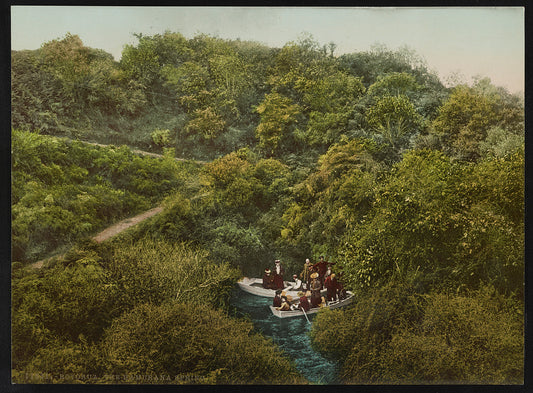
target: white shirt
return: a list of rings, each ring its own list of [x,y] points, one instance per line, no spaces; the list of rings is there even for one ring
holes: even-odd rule
[[[292,289],[296,290],[301,288],[302,282],[302,281],[297,278],[296,278],[294,282],[294,284],[292,284]]]

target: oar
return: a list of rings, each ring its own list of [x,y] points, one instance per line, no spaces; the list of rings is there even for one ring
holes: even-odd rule
[[[307,320],[308,323],[310,323],[310,322],[304,309],[302,307],[301,309],[304,315]]]

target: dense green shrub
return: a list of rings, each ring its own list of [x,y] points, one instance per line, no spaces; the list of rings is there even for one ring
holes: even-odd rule
[[[342,366],[341,377],[346,383],[368,384],[435,384],[464,383],[473,384],[523,384],[524,347],[523,312],[520,302],[504,297],[492,288],[484,287],[467,295],[447,295],[443,293],[434,293],[422,296],[407,287],[388,286],[360,297],[353,307],[345,310],[320,312],[314,322],[311,333],[313,346],[323,354],[339,361]]]
[[[19,382],[40,371],[54,376],[71,373],[63,382],[83,382],[72,373],[96,373],[100,383],[117,382],[104,373],[126,372],[125,365],[144,373],[192,373],[198,383],[241,381],[269,382],[260,366],[285,365],[291,370],[272,381],[298,381],[291,368],[272,351],[256,358],[246,348],[264,349],[264,341],[250,334],[250,325],[231,322],[203,303],[223,310],[239,271],[257,277],[274,258],[282,258],[288,274],[300,272],[304,258],[327,254],[342,273],[343,283],[357,295],[353,310],[321,312],[313,324],[313,345],[327,357],[340,361],[345,382],[372,383],[517,383],[521,381],[524,278],[524,102],[483,78],[472,87],[459,86],[449,92],[412,52],[381,49],[333,57],[334,45],[322,48],[308,36],[275,50],[255,43],[224,40],[203,35],[188,39],[175,32],[137,37],[139,44],[126,46],[120,64],[104,52],[84,46],[76,35],[52,41],[36,51],[12,52],[12,109],[14,130],[12,134],[12,246],[14,261],[30,262],[93,235],[104,226],[164,201],[164,212],[105,245],[82,245],[40,272],[27,272],[15,262],[13,277],[13,345],[14,379]],[[137,156],[127,146],[102,148],[29,131],[165,151],[162,160]],[[244,333],[245,343],[228,338],[228,349],[253,364],[239,365],[209,332],[209,326]],[[192,337],[194,358],[186,359],[165,349],[157,359],[153,348],[185,346]],[[200,171],[194,163],[176,163],[174,153],[181,156],[213,160]],[[172,323],[199,322],[201,337]],[[236,370],[226,370],[208,351],[216,349]],[[135,347],[125,340],[131,333],[146,351],[135,357]],[[159,334],[157,323],[181,334],[183,338]],[[154,317],[155,324],[137,317],[135,311]]]
[[[227,264],[214,265],[207,257],[207,253],[180,243],[173,243],[145,238],[133,242],[117,239],[106,246],[88,242],[59,259],[53,260],[39,271],[14,265],[13,278],[13,380],[18,383],[170,383],[174,384],[245,383],[293,383],[304,382],[295,369],[272,342],[253,332],[251,323],[229,319],[223,312],[239,274]],[[172,376],[171,380],[161,380],[161,375]]]
[[[12,287],[12,354],[13,366],[18,369],[25,365],[40,348],[44,348],[58,340],[79,343],[83,340],[94,342],[98,341],[104,329],[118,313],[116,306],[117,294],[116,287],[110,284],[107,272],[100,265],[101,257],[95,252],[90,250],[70,252],[64,261],[50,261],[51,267],[38,270],[19,269],[14,273]]]
[[[207,305],[195,305],[188,303],[175,303],[158,306],[145,304],[139,306],[115,321],[106,334],[104,345],[110,361],[110,374],[123,374],[161,376],[170,376],[171,381],[162,383],[175,383],[188,375],[192,376],[189,383],[198,384],[207,384],[211,383],[226,384],[302,383],[304,381],[296,371],[294,367],[269,340],[254,332],[251,323],[230,319]],[[143,383],[134,379],[132,383]]]
[[[117,241],[113,247],[109,258],[105,262],[105,268],[109,275],[109,283],[115,287],[119,294],[118,306],[122,310],[128,310],[138,304],[150,303],[157,304],[171,300],[181,303],[200,304],[209,304],[215,307],[226,307],[229,297],[229,292],[239,277],[239,272],[226,264],[215,265],[210,261],[206,252],[183,244],[146,238],[132,241]]]

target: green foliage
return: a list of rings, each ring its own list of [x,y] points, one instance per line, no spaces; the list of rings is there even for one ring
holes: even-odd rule
[[[278,49],[272,49],[253,42],[231,41],[203,35],[187,39],[179,33],[166,32],[152,36],[136,35],[137,44],[125,46],[120,62],[115,62],[110,54],[84,46],[78,36],[67,34],[64,38],[47,42],[36,52],[14,52],[12,57],[13,103],[13,125],[23,129],[40,129],[45,133],[94,139],[107,143],[132,145],[157,150],[161,147],[150,138],[154,129],[168,129],[177,138],[175,151],[188,157],[211,158],[230,153],[236,147],[260,147],[271,155],[322,153],[344,136],[365,130],[364,120],[367,100],[388,91],[390,95],[405,94],[412,100],[420,114],[429,119],[433,117],[444,95],[442,86],[410,50],[393,52],[381,47],[370,52],[336,58],[332,55],[335,45],[322,46],[307,35]],[[359,67],[360,57],[370,63],[373,76],[367,81],[367,71]],[[520,118],[519,112],[506,109],[508,123]],[[235,129],[243,140],[239,143],[234,143]],[[365,86],[373,85],[371,92],[365,98]],[[507,108],[512,108],[511,100],[506,98]],[[253,139],[253,129],[258,135]]]
[[[164,211],[106,245],[83,245],[37,273],[13,263],[13,376],[16,383],[31,382],[31,376],[46,372],[54,382],[116,382],[108,375],[131,370],[151,376],[164,373],[194,376],[195,383],[293,383],[301,380],[273,345],[252,333],[248,324],[227,319],[219,309],[227,307],[228,292],[241,272],[256,277],[275,257],[283,260],[288,274],[300,272],[302,260],[324,254],[343,271],[342,282],[357,295],[353,310],[319,313],[312,330],[314,345],[327,357],[341,362],[344,381],[360,383],[517,383],[521,381],[524,274],[524,102],[486,79],[448,91],[411,50],[376,47],[369,51],[333,57],[335,45],[321,46],[307,35],[276,50],[257,43],[199,35],[189,40],[175,32],[150,36],[136,35],[138,43],[126,46],[119,63],[105,52],[87,47],[73,34],[44,44],[40,50],[12,52],[12,122],[20,131],[12,132],[12,248],[15,261],[30,262],[90,236],[106,225],[163,201]],[[102,149],[67,140],[43,136],[29,130],[165,152],[162,159],[137,156],[126,146]],[[173,154],[212,161],[203,167],[174,160]],[[75,374],[97,374],[93,381],[80,380]],[[196,322],[198,329],[185,329]]]
[[[523,174],[522,170],[523,156],[519,153],[504,159],[489,160],[475,167],[464,164],[454,164],[441,153],[426,151],[414,151],[405,155],[403,161],[396,166],[375,191],[376,198],[368,215],[349,234],[339,255],[345,267],[345,278],[353,287],[380,286],[392,279],[407,280],[425,289],[437,287],[455,289],[465,285],[469,288],[476,288],[481,282],[492,283],[503,293],[515,293],[521,297],[523,277]],[[505,199],[498,197],[504,193]]]
[[[525,143],[524,134],[518,134],[510,133],[499,127],[493,127],[488,129],[486,138],[478,144],[481,156],[490,156],[503,157],[507,155],[523,149]]]
[[[390,50],[383,45],[376,45],[366,52],[360,52],[342,55],[339,59],[340,66],[351,74],[362,78],[363,83],[368,87],[378,81],[379,77],[389,74],[398,73],[407,73],[416,77],[418,83],[425,84],[432,81],[432,76],[428,71],[424,61],[411,49],[407,47],[403,47],[395,51]]]
[[[98,340],[112,317],[117,315],[117,310],[113,308],[117,293],[115,287],[109,284],[107,272],[100,265],[101,259],[95,251],[84,250],[69,254],[65,263],[57,263],[41,272],[20,273],[13,278],[12,291],[12,326],[13,364],[16,369],[23,367],[40,348],[44,348],[58,340],[80,343],[84,340],[94,342]]]
[[[155,144],[162,147],[166,147],[170,146],[171,138],[171,131],[167,129],[155,129],[151,134],[151,138],[154,144]]]
[[[376,132],[380,134],[385,142],[389,144],[396,150],[406,147],[409,142],[409,137],[418,132],[422,126],[422,118],[416,111],[414,106],[410,101],[408,97],[403,95],[393,96],[387,95],[377,101],[376,104],[367,111],[367,122]]]
[[[472,87],[462,85],[455,87],[449,98],[439,110],[439,112],[432,125],[435,134],[441,137],[447,152],[452,155],[465,160],[476,160],[481,156],[480,145],[487,137],[489,130],[495,127],[500,127],[512,135],[521,135],[523,131],[523,105],[515,100],[506,91],[499,91],[492,86],[488,80],[482,80]]]
[[[107,333],[104,342],[110,361],[110,374],[123,374],[163,376],[170,376],[171,381],[162,383],[179,383],[179,378],[188,375],[195,377],[184,383],[200,384],[253,384],[302,383],[303,381],[291,363],[281,356],[281,352],[268,341],[253,331],[251,323],[233,320],[205,305],[195,306],[188,304],[173,303],[156,306],[146,304],[140,305],[130,312],[117,319]]]
[[[178,163],[171,156],[160,159],[142,158],[132,153],[127,147],[102,149],[52,137],[42,136],[29,132],[15,130],[12,134],[12,221],[13,259],[19,261],[31,261],[44,256],[55,249],[95,233],[105,225],[118,219],[146,209],[159,201],[172,190],[184,184],[189,170],[186,164]]]
[[[368,95],[372,97],[397,96],[403,95],[408,97],[421,88],[421,86],[416,82],[416,78],[412,75],[408,73],[399,73],[396,72],[378,76],[377,81],[368,87]]]
[[[170,299],[180,303],[203,304],[209,304],[214,307],[226,306],[230,291],[238,277],[238,272],[230,268],[228,264],[213,265],[209,260],[206,252],[192,248],[183,244],[145,239],[138,239],[130,243],[122,241],[114,248],[112,255],[107,262],[106,267],[113,282],[120,294],[119,303],[123,309],[129,310],[137,304],[148,303],[159,304]]]
[[[208,107],[202,110],[200,109],[195,110],[192,118],[185,128],[187,133],[200,135],[201,139],[208,141],[215,138],[223,132],[225,127],[225,123],[221,117],[211,108]]]
[[[518,384],[523,383],[523,343],[523,311],[515,301],[505,298],[489,287],[481,289],[466,296],[450,295],[436,293],[425,296],[418,295],[409,287],[388,286],[360,298],[352,308],[340,311],[321,312],[314,321],[311,333],[313,346],[323,354],[338,360],[342,365],[341,377],[346,383],[411,384],[438,384],[449,383]]]
[[[229,319],[222,310],[227,304],[229,294],[240,274],[226,264],[215,265],[207,257],[207,253],[180,243],[174,243],[144,238],[130,243],[119,239],[107,245],[85,244],[41,270],[14,269],[13,276],[13,380],[17,383],[158,383],[180,384],[187,383],[206,384],[223,383],[300,383],[304,381],[294,367],[272,343],[253,331],[252,323]],[[145,376],[142,381],[134,376]]]
[[[365,142],[353,140],[346,143],[332,146],[325,155],[320,156],[318,169],[309,175],[305,180],[294,187],[294,193],[295,199],[283,214],[284,227],[281,233],[282,241],[299,249],[297,256],[300,260],[311,253],[318,254],[322,252],[333,253],[339,245],[339,241],[342,235],[347,229],[351,228],[365,215],[371,204],[376,173],[380,170],[380,166],[372,157],[365,146]]]
[[[278,93],[272,93],[267,95],[263,101],[256,109],[261,117],[261,121],[256,130],[256,133],[259,140],[259,146],[265,149],[268,154],[272,155],[276,152],[282,141],[289,139],[291,134],[296,126],[300,112],[298,105],[292,102],[290,98],[284,96]]]

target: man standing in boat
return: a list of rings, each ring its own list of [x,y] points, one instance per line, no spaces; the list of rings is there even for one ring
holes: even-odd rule
[[[324,260],[324,256],[320,256],[318,262],[314,265],[312,266],[317,269],[321,286],[321,290],[323,288],[325,276],[328,269],[328,266],[332,265],[335,263],[330,263]]]
[[[284,287],[283,277],[284,271],[285,273],[284,268],[281,264],[280,260],[275,260],[275,265],[273,273],[274,275],[273,280],[275,289],[283,289]]]
[[[300,278],[301,278],[303,283],[305,283],[305,289],[308,290],[310,289],[311,279],[310,277],[313,272],[313,266],[310,261],[309,258],[307,258],[304,265],[303,270],[300,274]]]

